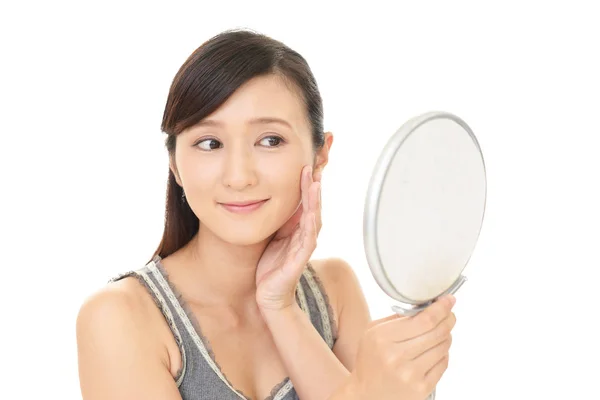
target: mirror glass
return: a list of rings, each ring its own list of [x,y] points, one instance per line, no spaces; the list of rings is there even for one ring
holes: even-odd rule
[[[459,118],[449,113],[433,112],[414,118],[401,127],[392,137],[383,149],[372,176],[365,205],[364,226],[365,249],[370,267],[377,282],[390,297],[409,305],[426,305],[445,293],[455,292],[465,279],[461,274],[468,262],[478,239],[484,215],[486,199],[486,176],[484,162],[480,147],[471,129]]]

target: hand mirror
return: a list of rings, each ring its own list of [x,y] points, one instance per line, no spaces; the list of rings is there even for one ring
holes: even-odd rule
[[[365,205],[363,227],[364,243],[368,264],[378,285],[398,303],[391,307],[396,313],[407,316],[416,314],[445,294],[454,294],[466,280],[463,271],[477,242],[484,216],[487,187],[485,165],[478,141],[466,123],[452,114],[441,112],[432,112],[410,119],[389,139],[377,161],[369,184]],[[435,390],[429,395],[428,400],[435,400]]]
[[[430,112],[409,120],[389,139],[378,159],[369,184],[364,211],[364,243],[368,263],[375,280],[385,293],[398,302],[392,309],[402,315],[414,315],[447,293],[454,294],[467,279],[462,274],[478,239],[484,215],[487,191],[485,165],[478,141],[466,123],[456,116],[443,112]]]

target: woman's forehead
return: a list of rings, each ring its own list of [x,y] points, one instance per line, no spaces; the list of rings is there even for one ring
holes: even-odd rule
[[[306,112],[304,104],[296,91],[278,75],[269,75],[254,78],[243,85],[231,95],[229,99],[214,112],[203,120],[215,124],[239,123],[258,124],[277,123],[294,127],[304,123],[306,119]]]

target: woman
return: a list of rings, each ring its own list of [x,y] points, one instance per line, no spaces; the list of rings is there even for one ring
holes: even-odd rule
[[[335,399],[424,399],[432,391],[447,366],[451,330],[455,323],[451,299],[439,301],[415,318],[390,317],[371,323],[367,304],[351,267],[340,259],[310,260],[320,227],[320,181],[334,137],[323,129],[322,101],[314,78],[303,57],[280,42],[250,31],[226,31],[203,44],[185,62],[173,80],[162,121],[170,161],[164,234],[157,251],[145,267],[119,276],[82,305],[77,322],[80,382],[84,399]]]

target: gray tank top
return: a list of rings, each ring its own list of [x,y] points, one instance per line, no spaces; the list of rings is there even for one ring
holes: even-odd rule
[[[229,400],[250,399],[228,381],[217,363],[208,341],[203,335],[197,322],[177,290],[170,281],[159,256],[155,257],[141,269],[125,273],[111,279],[110,283],[131,276],[136,277],[148,291],[166,319],[180,350],[182,362],[182,367],[175,379],[183,400]],[[337,338],[337,329],[330,304],[322,284],[312,266],[308,264],[301,277],[296,289],[296,300],[301,309],[306,313],[315,328],[331,350]],[[273,388],[270,395],[266,400],[299,400],[291,380],[287,377]]]

